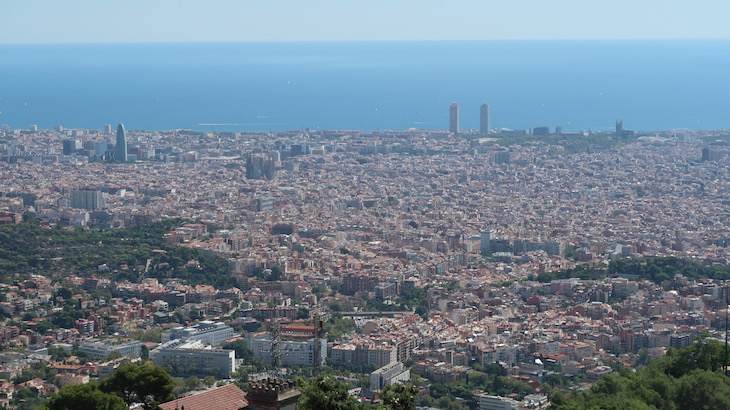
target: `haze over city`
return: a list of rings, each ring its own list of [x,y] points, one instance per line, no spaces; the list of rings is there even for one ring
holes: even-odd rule
[[[0,409],[268,410],[545,409],[730,409],[730,379],[727,374],[730,297],[730,76],[730,29],[726,23],[730,5],[719,1],[410,1],[124,1],[4,2],[0,9],[0,195]]]

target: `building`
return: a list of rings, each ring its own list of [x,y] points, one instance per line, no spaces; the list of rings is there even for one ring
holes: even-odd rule
[[[179,410],[183,409],[190,410],[206,410],[210,409],[223,410],[241,410],[250,408],[245,393],[233,383],[228,385],[212,389],[201,393],[179,398],[159,405],[159,410]]]
[[[385,386],[397,383],[406,382],[410,380],[410,370],[404,368],[403,362],[395,362],[377,369],[371,373],[371,382],[370,389],[374,391],[377,390],[382,390]]]
[[[162,343],[177,339],[182,341],[193,340],[197,340],[207,345],[216,346],[222,345],[225,341],[234,337],[234,329],[221,322],[201,321],[197,326],[187,327],[178,326],[162,333]]]
[[[266,379],[250,382],[247,397],[249,405],[248,409],[253,410],[297,410],[299,398],[301,395],[293,381],[276,378],[266,378]]]
[[[348,366],[372,366],[379,368],[389,365],[398,361],[398,346],[386,343],[361,343],[356,345],[352,344],[342,344],[333,346],[330,350],[332,362]]]
[[[483,394],[479,396],[479,410],[519,410],[519,402],[513,399],[504,397],[487,395],[488,394]]]
[[[459,127],[459,108],[458,103],[454,102],[450,106],[450,116],[449,131],[452,133],[459,133],[460,128]]]
[[[62,151],[63,155],[70,155],[76,152],[76,150],[81,149],[82,147],[82,143],[80,140],[72,139],[67,139],[62,141]]]
[[[149,352],[149,358],[157,365],[165,368],[171,375],[182,376],[196,375],[200,377],[212,375],[218,378],[229,378],[236,371],[235,354],[234,350],[214,349],[198,340],[183,341],[176,339],[165,343]]]
[[[117,127],[116,142],[116,162],[127,162],[128,158],[127,151],[127,147],[126,132],[123,124],[121,123]]]
[[[71,193],[71,202],[70,204],[72,208],[90,210],[88,211],[93,211],[101,209],[105,207],[105,200],[101,191],[95,190],[73,190]]]
[[[538,394],[531,394],[526,396],[525,396],[521,403],[521,409],[528,410],[542,410],[546,409],[550,407],[550,403],[548,400],[547,396],[542,395]]]
[[[487,103],[483,103],[480,108],[480,134],[488,134],[491,127],[490,120],[490,107]]]
[[[615,128],[615,132],[617,137],[622,137],[623,135],[623,124],[622,119],[617,119],[616,122]]]
[[[510,152],[505,150],[500,150],[492,153],[492,162],[496,165],[509,164],[511,159]]]
[[[258,197],[255,202],[256,204],[256,211],[259,212],[271,210],[273,209],[273,198],[270,196],[261,196],[263,197]]]
[[[276,174],[278,163],[277,164],[278,151],[277,153],[255,154],[249,153],[246,160],[246,175],[247,179],[265,179],[272,180]]]
[[[384,300],[394,298],[398,295],[398,287],[396,282],[392,281],[388,281],[386,282],[382,282],[375,286],[375,296],[377,299]]]
[[[88,341],[80,343],[79,350],[86,353],[90,359],[96,360],[97,359],[106,359],[113,352],[118,352],[123,357],[140,357],[142,344],[138,341],[134,341],[118,344],[112,344],[96,341]]]
[[[104,134],[111,134],[112,130],[112,126],[109,124],[105,124],[104,127]]]
[[[98,160],[107,157],[108,145],[109,144],[105,141],[96,141],[98,142],[94,142],[94,159]]]
[[[315,360],[315,344],[317,339],[312,338],[305,341],[280,341],[279,347],[281,354],[281,366],[313,366]],[[271,333],[266,332],[252,334],[248,340],[248,344],[254,355],[254,357],[259,358],[266,364],[271,364],[272,360],[272,347],[273,343]],[[326,339],[319,339],[319,364],[324,365],[326,361],[327,351],[327,343]]]
[[[481,234],[481,244],[480,251],[483,256],[487,256],[492,253],[491,248],[491,240],[492,232],[490,231],[483,231]]]
[[[541,127],[536,127],[534,128],[532,133],[533,135],[542,136],[549,136],[550,134],[550,127],[544,126],[539,126]]]

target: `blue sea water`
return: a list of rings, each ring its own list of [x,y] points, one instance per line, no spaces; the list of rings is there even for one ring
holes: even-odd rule
[[[626,129],[645,130],[730,128],[730,41],[496,41],[488,42],[387,42],[45,45],[0,45],[0,123],[23,129],[32,123],[46,129],[60,123],[67,128],[100,128],[105,124],[125,123],[128,129],[180,129],[250,131],[271,131],[309,128],[324,129],[400,130],[410,128],[447,129],[449,103],[459,102],[462,128],[479,128],[479,104],[490,103],[493,127],[520,129],[529,127],[562,125],[565,130],[612,129],[617,118],[622,118]]]

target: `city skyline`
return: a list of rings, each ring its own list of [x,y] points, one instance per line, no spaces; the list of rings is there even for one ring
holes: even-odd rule
[[[98,43],[153,42],[236,42],[259,41],[398,41],[423,40],[612,39],[730,39],[730,28],[724,22],[724,17],[730,13],[730,4],[709,0],[691,2],[649,0],[639,3],[626,0],[590,2],[562,0],[547,3],[533,0],[516,3],[461,1],[448,3],[436,1],[418,2],[411,0],[396,2],[335,2],[324,0],[306,2],[284,1],[265,3],[220,1],[213,4],[188,1],[166,1],[93,2],[86,0],[73,0],[60,3],[41,0],[3,4],[0,9],[3,15],[10,17],[0,29],[0,43]],[[29,30],[28,24],[43,22]],[[300,30],[305,20],[307,30]],[[373,23],[377,24],[378,30],[373,30]]]

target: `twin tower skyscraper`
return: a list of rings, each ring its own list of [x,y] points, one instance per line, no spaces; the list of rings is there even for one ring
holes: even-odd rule
[[[480,108],[480,125],[479,130],[480,134],[488,134],[490,129],[490,107],[487,103],[483,103]],[[452,133],[460,133],[460,127],[459,108],[458,103],[454,102],[450,106],[450,114],[449,131]]]

